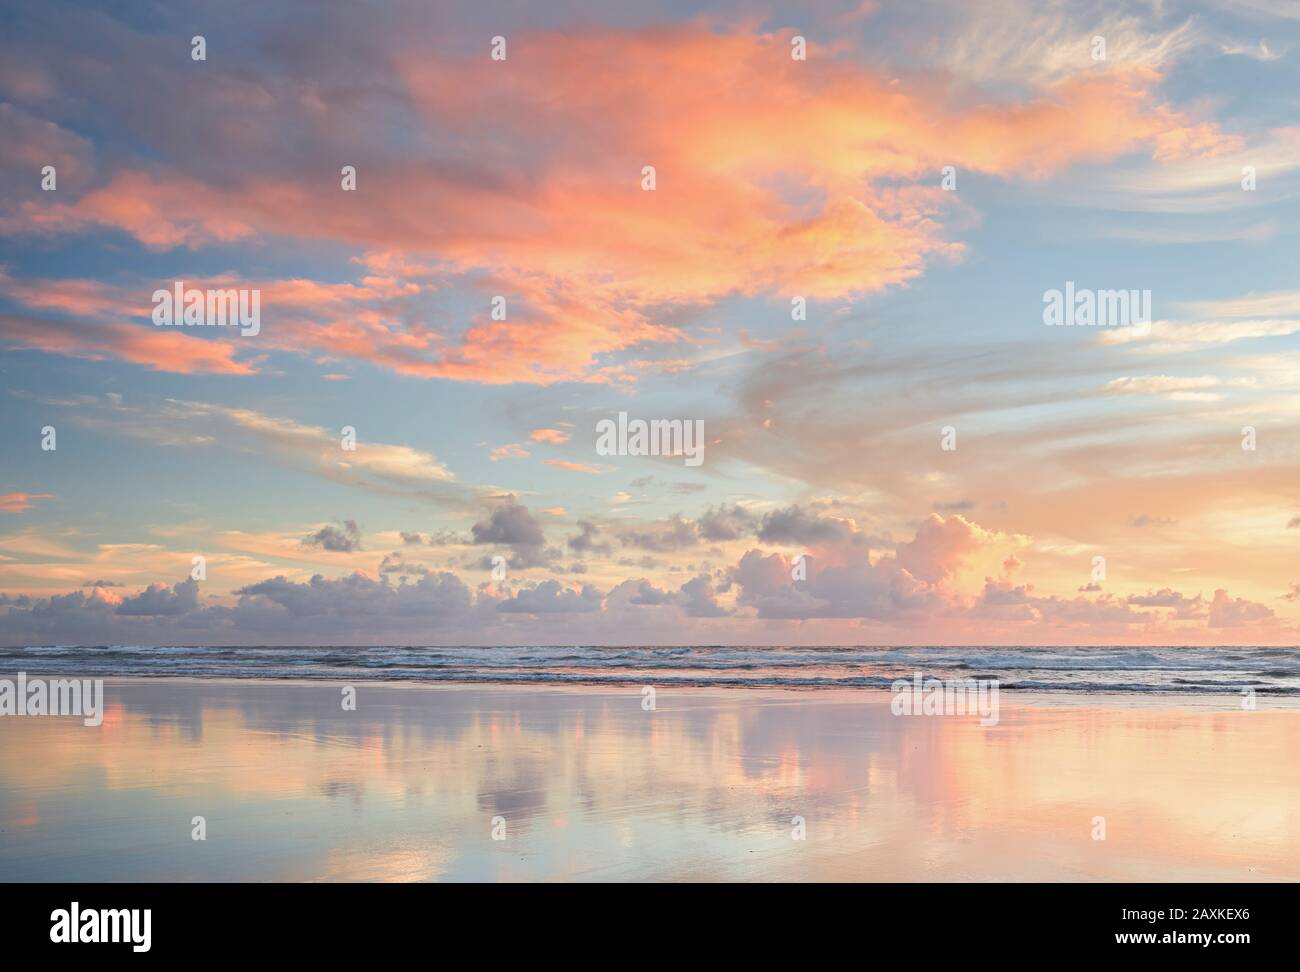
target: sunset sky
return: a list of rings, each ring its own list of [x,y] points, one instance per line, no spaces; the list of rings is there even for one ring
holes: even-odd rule
[[[1300,616],[1300,6],[1297,0],[1126,3],[1047,2],[607,3],[248,2],[0,3],[0,643],[1297,644]],[[187,286],[260,289],[261,331],[154,326],[151,295],[181,279]],[[1151,291],[1150,328],[1045,327],[1044,292],[1076,287]],[[596,423],[618,416],[704,421],[705,458],[598,455]],[[340,187],[344,165],[356,166],[357,191]],[[206,61],[191,58],[192,36],[205,37]],[[807,60],[791,58],[794,36],[807,38]]]

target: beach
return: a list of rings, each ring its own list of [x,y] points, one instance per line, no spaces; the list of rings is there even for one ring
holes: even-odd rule
[[[0,880],[9,881],[1292,881],[1300,879],[1300,710],[1292,699],[1261,697],[1252,711],[1233,696],[1059,695],[1003,692],[997,725],[982,725],[978,716],[895,715],[888,690],[661,686],[652,702],[635,686],[434,684],[354,681],[114,677],[105,680],[103,726],[55,716],[0,717]],[[355,689],[355,709],[344,708],[347,687]]]

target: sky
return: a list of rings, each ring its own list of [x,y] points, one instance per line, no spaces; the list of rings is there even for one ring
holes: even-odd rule
[[[0,2],[0,644],[1296,644],[1300,630],[1300,2],[957,2],[696,3],[136,2]],[[259,328],[157,325],[154,294],[175,286],[259,293]],[[703,423],[703,459],[598,449],[598,423],[627,418]],[[1148,322],[1046,327],[1050,293],[1150,292]]]

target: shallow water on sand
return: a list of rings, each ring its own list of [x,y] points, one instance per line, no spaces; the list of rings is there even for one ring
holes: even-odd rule
[[[868,691],[659,688],[652,712],[633,688],[357,684],[357,711],[344,711],[338,682],[112,679],[106,685],[107,718],[98,730],[72,718],[0,717],[0,881],[298,880],[1299,880],[1300,865],[1300,710],[1261,697],[1257,711],[1243,711],[1235,699],[1004,698],[999,723],[985,728],[976,717],[894,716],[886,693]],[[192,840],[195,816],[205,817],[207,840]],[[801,817],[806,839],[793,838]]]

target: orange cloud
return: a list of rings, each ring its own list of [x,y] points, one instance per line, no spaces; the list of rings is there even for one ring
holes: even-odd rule
[[[896,555],[899,564],[913,576],[932,584],[937,583],[952,574],[966,557],[980,548],[996,543],[1000,538],[958,514],[945,517],[937,513],[931,513],[919,527],[913,540],[899,544]]]
[[[194,179],[173,174],[159,175],[129,169],[115,175],[108,184],[85,195],[73,203],[53,204],[27,202],[20,210],[18,223],[28,230],[44,233],[78,231],[97,226],[108,226],[126,232],[151,249],[164,250],[182,246],[193,248],[212,242],[230,242],[252,236],[255,230],[250,223],[234,216],[223,193]]]
[[[180,374],[217,374],[250,375],[258,370],[252,365],[234,360],[236,345],[224,340],[198,338],[174,329],[163,329],[127,324],[92,324],[74,320],[44,319],[13,315],[0,315],[0,344],[8,348],[30,349],[92,360],[118,358],[156,370]]]
[[[510,459],[527,457],[529,452],[516,443],[511,443],[493,448],[489,455],[489,459],[494,462],[504,459]]]
[[[546,465],[570,471],[596,475],[604,474],[612,470],[608,467],[600,467],[588,464],[561,460],[548,459],[543,461]]]
[[[412,159],[405,139],[390,159],[379,144],[355,194],[303,180],[314,164],[253,163],[243,179],[217,189],[184,172],[127,170],[73,202],[28,202],[22,216],[39,232],[115,226],[152,248],[192,247],[265,235],[338,240],[372,252],[361,285],[286,281],[265,285],[269,345],[330,360],[348,357],[416,376],[489,383],[632,380],[610,356],[642,347],[692,343],[665,311],[742,295],[848,298],[909,282],[934,258],[960,255],[962,246],[947,238],[940,218],[956,200],[937,186],[944,164],[1006,177],[1045,177],[1072,164],[1143,150],[1162,160],[1217,153],[1235,147],[1236,141],[1156,100],[1159,70],[1141,65],[1070,77],[1030,101],[970,105],[942,79],[888,76],[843,56],[792,61],[786,34],[721,31],[698,22],[685,26],[512,35],[509,61],[437,58],[394,51],[396,83],[406,88],[440,150],[436,159]],[[509,318],[493,321],[485,308],[465,326],[409,304],[430,277],[465,280],[510,298]],[[120,338],[135,337],[132,359],[156,367],[169,355],[143,350],[162,334],[105,332],[104,342],[66,342],[85,356]],[[235,106],[214,99],[193,108],[221,131]],[[201,368],[247,373],[216,350]],[[276,126],[274,107],[238,124]],[[642,191],[643,166],[655,166],[655,191]],[[191,371],[202,363],[181,352]]]
[[[22,512],[30,509],[34,500],[52,499],[54,495],[45,493],[35,494],[22,492],[0,495],[0,512]]]
[[[1212,124],[1191,120],[1173,108],[1154,102],[1153,91],[1160,79],[1160,70],[1149,66],[1130,66],[1068,80],[1058,86],[1051,97],[1020,106],[987,106],[942,120],[951,137],[953,164],[995,174],[1045,177],[1079,161],[1101,161],[1148,148],[1158,162],[1220,154],[1242,148],[1242,139],[1222,133]]]

